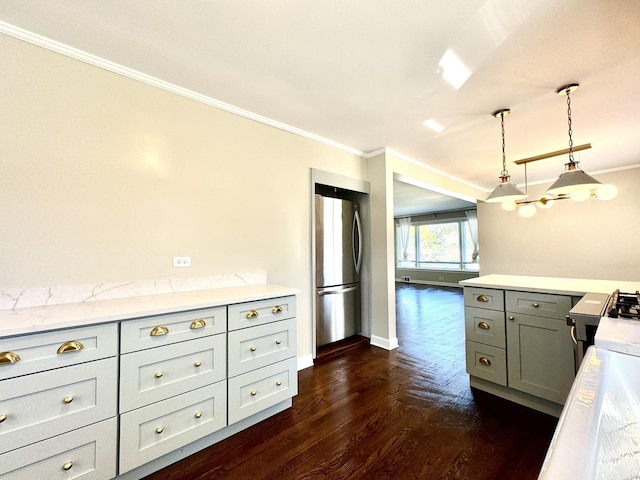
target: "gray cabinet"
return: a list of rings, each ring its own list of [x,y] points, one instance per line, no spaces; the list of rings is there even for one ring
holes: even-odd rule
[[[465,309],[466,366],[471,386],[554,415],[559,415],[575,377],[574,350],[569,328],[566,324],[565,318],[572,306],[571,296],[471,287],[464,287]]]

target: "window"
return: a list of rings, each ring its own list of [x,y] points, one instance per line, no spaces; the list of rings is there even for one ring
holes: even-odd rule
[[[474,248],[467,219],[450,219],[442,221],[414,222],[410,225],[407,244],[405,250],[402,243],[400,228],[396,227],[397,250],[396,255],[398,268],[408,268],[467,271],[479,271],[479,263],[472,260]]]

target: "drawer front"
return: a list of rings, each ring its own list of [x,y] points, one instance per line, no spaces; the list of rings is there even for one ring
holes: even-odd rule
[[[124,321],[121,324],[121,353],[126,353],[203,337],[226,332],[227,321],[226,306],[141,318],[136,320]]]
[[[64,367],[90,361],[116,356],[118,352],[118,323],[112,323],[87,327],[73,328],[29,335],[25,335],[0,339],[0,352],[4,353],[5,362],[18,359],[15,363],[3,363],[0,359],[0,380],[57,368]]]
[[[466,306],[489,309],[492,310],[504,311],[504,291],[502,290],[482,288],[472,287],[464,287],[464,302]]]
[[[0,426],[0,452],[6,452],[116,415],[117,395],[117,358],[110,358],[92,362],[7,380],[0,382],[0,413],[7,416]]]
[[[564,320],[571,308],[571,297],[567,296],[529,292],[506,291],[506,310],[509,312],[520,313]]]
[[[151,350],[145,350],[121,355],[120,372],[120,411],[124,412],[226,379],[226,334],[219,334],[176,344],[168,345]]]
[[[296,318],[286,320],[235,331],[228,333],[229,362],[228,367],[229,377],[231,377],[296,356]]]
[[[226,390],[226,382],[222,381],[215,384],[174,397],[155,404],[122,414],[120,418],[120,474],[124,473],[225,427],[227,415]]]
[[[287,296],[257,301],[231,305],[228,306],[229,320],[229,330],[235,330],[268,323],[295,317],[296,313],[296,296]]]
[[[116,474],[117,419],[114,417],[109,419],[11,452],[0,456],[0,480],[35,480],[39,479],[58,480],[80,479],[85,480],[102,480],[114,478]]]
[[[503,311],[488,310],[479,308],[469,307],[465,307],[465,331],[466,339],[477,342],[502,348],[506,348],[505,315]]]
[[[292,397],[297,394],[297,361],[295,357],[287,360],[228,379],[229,389],[229,424],[239,421],[278,403]]]
[[[472,375],[507,387],[507,370],[506,353],[504,349],[477,343],[476,342],[466,341],[466,372]]]

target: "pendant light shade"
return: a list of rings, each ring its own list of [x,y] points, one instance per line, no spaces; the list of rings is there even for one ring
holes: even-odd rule
[[[501,119],[502,135],[502,170],[500,178],[501,182],[490,194],[485,201],[493,203],[504,202],[510,202],[524,199],[528,196],[520,190],[510,179],[506,166],[505,143],[504,116],[510,114],[510,109],[502,109],[491,114],[495,117]]]

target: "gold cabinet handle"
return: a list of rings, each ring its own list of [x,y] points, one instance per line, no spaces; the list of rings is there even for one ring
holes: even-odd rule
[[[246,318],[249,319],[257,318],[259,315],[257,311],[256,310],[252,310],[246,313]]]
[[[491,365],[491,361],[488,358],[484,357],[480,357],[478,362],[485,366],[489,366]]]
[[[2,423],[7,419],[7,415],[5,414],[0,414],[0,423]]]
[[[190,329],[198,329],[203,328],[207,325],[206,324],[205,320],[201,319],[196,319],[198,320],[194,320],[190,325]]]
[[[278,339],[274,342],[278,345],[279,345],[283,342],[279,339]]]
[[[156,326],[151,330],[150,335],[151,336],[160,336],[165,335],[169,333],[169,329],[165,326]]]
[[[478,323],[478,327],[481,329],[488,330],[490,329],[490,325],[486,322],[482,321]]]
[[[483,295],[480,295],[477,297],[477,301],[484,303],[487,303],[489,300],[487,296]]]
[[[278,305],[278,306],[273,307],[272,312],[272,314],[276,314],[284,312],[282,307]]]
[[[194,367],[198,368],[199,367],[203,364],[199,361],[197,361],[194,363]]]
[[[510,316],[508,317],[510,321],[512,321],[516,318],[514,316]]]
[[[70,395],[65,397],[64,396],[63,403],[68,404],[72,403],[74,399],[74,397]]]
[[[161,434],[163,431],[163,427],[160,426],[155,429],[156,434]]]
[[[20,356],[17,354],[13,352],[1,352],[0,355],[0,365],[7,365],[15,363],[19,361],[20,361]]]
[[[251,352],[254,352],[258,349],[254,346],[251,346],[250,349]]]
[[[257,391],[253,390],[250,392],[251,396],[255,396],[257,395]]]
[[[538,303],[534,303],[531,305],[535,308],[538,308],[539,306],[539,304]]]
[[[77,341],[68,341],[60,345],[60,346],[57,350],[57,354],[63,354],[67,353],[76,352],[82,350],[84,347],[82,343]]]
[[[198,419],[202,417],[202,413],[200,412],[196,412],[194,416],[197,420]]]
[[[70,462],[66,462],[62,467],[62,470],[67,471],[71,469],[73,465],[73,462],[69,461]]]
[[[163,377],[163,372],[161,371],[159,371],[155,373],[155,378],[159,379]]]
[[[281,381],[277,381],[276,384],[276,386],[281,386],[282,384],[282,382]]]

